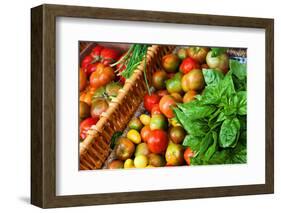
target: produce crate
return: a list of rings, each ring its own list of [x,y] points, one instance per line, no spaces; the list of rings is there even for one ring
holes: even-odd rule
[[[110,141],[114,133],[118,131],[123,131],[141,103],[145,94],[147,93],[147,89],[144,77],[144,60],[137,68],[129,79],[127,79],[122,89],[119,90],[117,97],[110,102],[109,107],[105,113],[103,113],[100,119],[87,133],[87,137],[80,144],[80,170],[92,170],[101,168],[110,154]],[[168,53],[170,53],[174,50],[175,46],[169,45],[153,45],[148,48],[146,60],[146,74],[148,82],[151,83],[153,71],[161,68],[161,58]],[[80,57],[85,56],[96,44],[93,43],[81,52]],[[122,45],[118,47],[125,52],[128,49],[129,45]],[[102,45],[107,47],[114,46],[114,44],[104,43]]]

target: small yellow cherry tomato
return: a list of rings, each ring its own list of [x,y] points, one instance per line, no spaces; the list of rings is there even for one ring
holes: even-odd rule
[[[150,123],[150,119],[151,119],[149,115],[143,114],[139,117],[139,118],[143,125],[149,125]]]
[[[134,130],[136,129],[133,129],[129,130],[127,134],[127,138],[133,142],[133,143],[138,144],[141,142],[141,137],[138,131]]]
[[[148,164],[148,160],[147,156],[143,155],[140,155],[136,156],[134,160],[134,164],[136,168],[145,168]]]

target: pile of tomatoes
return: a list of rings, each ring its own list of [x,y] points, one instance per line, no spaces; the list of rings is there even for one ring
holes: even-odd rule
[[[87,131],[91,128],[91,126],[96,124],[100,118],[101,114],[106,111],[109,106],[110,98],[116,97],[119,89],[123,87],[124,80],[123,78],[115,74],[116,67],[111,65],[120,59],[121,53],[118,49],[112,48],[108,48],[100,45],[96,45],[91,51],[88,55],[83,58],[80,64],[80,71],[79,69],[80,77],[79,87],[80,91],[80,102],[79,106],[80,126],[80,140],[85,139],[87,135]]]
[[[162,59],[162,69],[154,71],[152,82],[155,92],[144,96],[143,104],[146,112],[138,117],[132,119],[129,125],[129,130],[126,136],[119,138],[115,146],[115,153],[116,159],[109,163],[108,168],[112,169],[119,168],[141,168],[171,166],[190,165],[190,160],[194,154],[190,148],[181,145],[187,133],[176,119],[172,108],[177,107],[177,103],[185,103],[194,100],[196,95],[200,94],[205,89],[205,83],[202,68],[214,68],[219,70],[224,73],[228,70],[228,58],[223,55],[216,57],[211,57],[211,52],[209,48],[201,47],[192,47],[188,48],[181,48],[174,54],[167,54]]]

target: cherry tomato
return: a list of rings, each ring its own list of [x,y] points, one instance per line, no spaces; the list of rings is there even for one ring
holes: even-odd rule
[[[144,97],[144,107],[148,112],[152,112],[151,111],[154,105],[159,103],[160,99],[160,98],[157,94],[153,93],[151,95],[147,94]]]
[[[147,142],[149,150],[153,153],[158,154],[163,154],[165,151],[168,145],[169,140],[168,137],[167,133],[163,130],[155,129],[157,130],[151,130],[151,132],[149,133]]]
[[[192,148],[188,147],[187,148],[184,153],[184,158],[188,166],[189,165],[190,165],[191,158],[195,155],[194,154],[191,149]]]
[[[180,71],[185,74],[186,74],[192,70],[198,68],[199,68],[199,66],[196,62],[196,61],[189,57],[185,59],[184,59],[181,64],[180,67]]]
[[[159,114],[157,115],[162,114],[160,109],[159,104],[155,104],[152,108],[151,113],[151,115],[156,115]]]
[[[174,117],[173,108],[175,105],[176,107],[176,102],[172,96],[170,95],[166,95],[162,97],[159,103],[159,106],[161,111],[167,118],[171,118]]]
[[[151,126],[148,125],[144,126],[141,130],[141,137],[142,141],[147,142],[149,134],[151,131],[150,127]]]
[[[81,139],[85,139],[87,135],[87,131],[94,125],[98,122],[99,119],[97,118],[93,118],[89,117],[91,118],[87,118],[80,123],[80,137]]]
[[[164,95],[168,95],[170,93],[166,90],[158,90],[156,93],[158,96],[163,97]]]

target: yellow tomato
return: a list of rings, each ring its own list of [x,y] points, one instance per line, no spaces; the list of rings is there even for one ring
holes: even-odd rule
[[[143,114],[139,117],[140,121],[144,124],[142,125],[149,125],[150,123],[150,119],[151,119],[149,115]]]
[[[137,156],[136,156],[134,160],[134,164],[136,168],[145,168],[148,164],[148,158],[144,155],[139,155]]]
[[[134,163],[135,162],[131,159],[127,159],[124,163],[124,168],[127,169],[131,168],[135,168]]]
[[[141,137],[138,131],[134,130],[136,129],[131,129],[127,134],[127,138],[133,142],[133,143],[138,144],[141,142]]]

